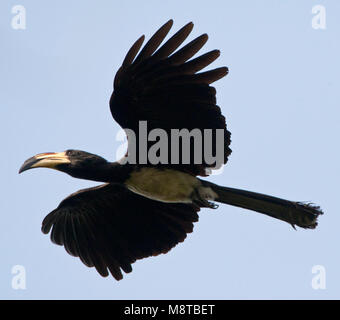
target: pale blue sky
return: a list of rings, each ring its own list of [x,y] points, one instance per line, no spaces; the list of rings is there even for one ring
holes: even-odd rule
[[[0,1],[0,34],[2,41],[0,53],[1,184],[0,263],[0,298],[13,299],[309,299],[340,299],[339,168],[339,112],[340,1],[321,0],[297,1],[293,0],[165,1],[67,1],[6,1]],[[33,170],[19,176],[17,172],[23,161],[36,153],[74,148],[96,153],[112,160],[120,143],[114,139],[119,127],[112,119],[108,105],[114,75],[131,44],[143,33],[148,37],[169,18],[175,19],[172,33],[191,20],[195,25],[191,38],[205,32],[211,37],[202,52],[220,48],[221,56],[213,66],[229,66],[230,74],[216,84],[218,102],[227,118],[228,126],[232,133],[232,154],[223,174],[211,177],[211,181],[229,186],[265,193],[293,200],[312,201],[322,206],[324,213],[316,230],[293,230],[288,224],[259,214],[229,206],[222,206],[217,210],[202,210],[193,234],[168,254],[139,261],[133,265],[134,271],[118,283],[110,278],[101,278],[94,269],[87,268],[76,258],[69,256],[63,248],[55,245],[40,231],[41,221],[65,197],[76,190],[96,183],[78,180],[52,170]],[[26,7],[26,30],[11,29],[11,8],[18,3]],[[323,4],[326,8],[327,30],[312,29],[312,6]],[[326,271],[326,290],[314,290],[311,285],[313,265],[323,265]],[[26,268],[26,290],[13,290],[11,269],[16,264]]]

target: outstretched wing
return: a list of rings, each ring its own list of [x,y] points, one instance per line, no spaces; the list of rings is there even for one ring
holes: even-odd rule
[[[63,245],[69,254],[79,257],[83,263],[89,267],[94,267],[103,276],[108,276],[109,271],[115,279],[119,280],[123,278],[121,269],[127,273],[132,271],[131,264],[138,259],[165,253],[185,239],[187,234],[193,231],[193,222],[198,221],[197,208],[187,204],[168,204],[148,199],[138,195],[117,184],[105,184],[97,187],[81,190],[71,195],[62,201],[59,206],[45,217],[42,224],[42,232],[46,234],[52,229],[50,236],[53,243]]]
[[[122,64],[115,77],[114,84],[114,91],[110,100],[110,109],[115,120],[125,129],[132,129],[138,137],[138,127],[139,121],[147,121],[148,132],[159,127],[169,133],[171,129],[200,129],[201,133],[205,129],[213,129],[213,137],[211,145],[212,155],[216,155],[216,148],[223,149],[223,160],[225,164],[230,153],[230,133],[227,129],[225,119],[216,103],[216,89],[209,85],[225,76],[229,72],[225,66],[204,72],[197,73],[218,58],[221,53],[216,49],[189,61],[206,43],[208,36],[204,34],[191,41],[179,50],[175,51],[189,35],[193,27],[193,23],[188,23],[176,33],[157,50],[171,28],[173,21],[169,19],[151,38],[138,54],[145,36],[140,37],[129,50]],[[191,150],[190,163],[186,165],[179,165],[176,169],[182,169],[196,175],[205,175],[205,168],[214,167],[217,163],[208,163],[204,157],[193,163],[194,150]],[[215,129],[222,129],[225,141],[220,145],[216,146]],[[205,141],[202,133],[203,145],[210,142]]]

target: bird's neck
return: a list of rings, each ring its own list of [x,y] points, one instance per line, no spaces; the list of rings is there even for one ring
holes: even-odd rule
[[[125,180],[127,180],[130,174],[133,169],[128,163],[123,165],[116,162],[108,162],[103,164],[94,166],[92,169],[88,167],[85,171],[80,170],[76,172],[69,173],[72,177],[88,180],[100,182],[113,183],[124,183]]]
[[[134,169],[135,166],[127,163],[125,164],[121,164],[118,162],[108,162],[107,164],[107,168],[105,172],[103,172],[107,180],[106,182],[119,183],[123,183],[127,180],[131,173]]]

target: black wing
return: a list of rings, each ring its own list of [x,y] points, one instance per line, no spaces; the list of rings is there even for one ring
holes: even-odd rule
[[[122,65],[115,76],[113,93],[110,100],[110,109],[115,120],[124,128],[132,129],[138,136],[138,123],[143,120],[147,121],[148,131],[158,128],[168,131],[172,129],[222,129],[224,133],[224,144],[217,147],[224,149],[224,164],[231,152],[230,146],[230,133],[227,129],[225,119],[216,103],[216,90],[210,84],[225,76],[229,72],[225,66],[205,72],[197,73],[219,57],[220,52],[216,49],[189,61],[203,46],[209,37],[205,34],[199,36],[177,51],[176,50],[189,35],[193,27],[192,22],[186,25],[157,50],[171,28],[174,21],[170,20],[159,29],[151,38],[136,57],[138,52],[142,45],[145,36],[140,37],[131,48],[127,54]],[[202,165],[194,165],[190,156],[191,164],[177,167],[196,175],[205,175],[205,168],[214,167],[216,163],[208,164],[202,155]],[[213,143],[211,148],[214,156],[216,151],[216,143]]]
[[[81,190],[71,195],[62,201],[58,207],[45,217],[42,224],[42,232],[46,234],[52,229],[50,237],[55,244],[63,245],[68,253],[74,256],[78,256],[85,265],[93,267],[103,276],[108,276],[109,271],[115,279],[119,280],[123,278],[121,269],[127,273],[132,271],[131,264],[138,259],[165,253],[185,239],[187,234],[193,231],[193,222],[198,221],[197,209],[188,204],[167,204],[142,197],[117,184],[105,184],[97,187]]]

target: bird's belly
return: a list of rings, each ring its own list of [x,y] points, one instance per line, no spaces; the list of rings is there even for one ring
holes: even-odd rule
[[[151,199],[166,202],[171,202],[192,203],[192,194],[196,188],[197,188],[202,184],[199,180],[191,175],[180,171],[169,169],[160,169],[146,167],[132,173],[125,183],[129,190]]]

